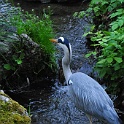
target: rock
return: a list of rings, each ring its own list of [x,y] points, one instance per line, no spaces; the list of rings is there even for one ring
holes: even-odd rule
[[[124,99],[122,102],[122,106],[124,106]]]
[[[0,100],[6,102],[8,102],[10,100],[8,96],[5,95],[3,90],[0,90]]]
[[[3,92],[0,91],[0,124],[16,124],[14,123],[21,124],[31,124],[31,119],[28,114],[26,109],[17,102],[11,99],[8,95]]]
[[[40,46],[35,42],[26,34],[21,34],[21,36],[20,34],[21,38],[25,39],[25,40],[26,43],[24,44],[29,45],[34,47],[32,48],[36,48],[39,47],[40,49]],[[18,40],[19,40],[19,39],[18,35],[15,35]]]
[[[0,90],[0,93],[4,93],[4,91],[2,90]]]
[[[43,3],[50,3],[52,1],[50,0],[40,0],[42,4]]]
[[[9,51],[9,46],[6,44],[2,42],[0,42],[0,53],[4,53]]]
[[[2,95],[0,95],[0,100],[7,102],[10,100],[10,99]]]

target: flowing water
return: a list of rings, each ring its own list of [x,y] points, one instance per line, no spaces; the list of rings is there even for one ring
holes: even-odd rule
[[[18,101],[25,106],[28,110],[32,117],[32,124],[89,124],[89,121],[83,112],[81,112],[75,108],[74,104],[72,103],[67,94],[67,86],[62,85],[64,81],[63,78],[62,74],[61,67],[57,68],[60,70],[56,80],[53,81],[54,85],[55,86],[50,86],[47,88],[42,89],[39,87],[35,88],[33,87],[28,90],[24,93],[20,94],[17,100],[17,96],[15,96],[17,101]],[[68,38],[72,45],[73,55],[71,67],[72,68],[72,72],[81,71],[87,74],[93,75],[92,74],[92,68],[94,64],[94,61],[89,60],[84,57],[85,55],[89,50],[86,46],[86,39],[82,36],[84,32],[84,27],[87,23],[84,20],[80,19],[74,19],[72,16],[75,11],[78,11],[86,8],[87,4],[85,3],[78,3],[54,4],[56,3],[50,4],[42,4],[34,2],[25,2],[22,0],[16,0],[15,3],[19,2],[22,9],[29,11],[33,8],[39,15],[40,10],[43,10],[43,8],[47,8],[47,6],[50,6],[53,11],[52,19],[54,23],[54,27],[57,35],[56,37],[62,36]],[[61,58],[63,54],[62,50],[57,47],[58,51],[57,53],[58,63],[60,63]],[[98,124],[101,123],[96,121],[98,120],[94,120],[94,124]]]

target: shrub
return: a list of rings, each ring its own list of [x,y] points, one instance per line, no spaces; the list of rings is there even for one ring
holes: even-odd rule
[[[17,34],[19,35],[23,34],[23,33],[28,35],[32,40],[41,46],[41,48],[44,52],[44,54],[49,54],[51,58],[49,59],[53,60],[53,56],[54,52],[55,52],[54,47],[49,41],[50,38],[53,37],[54,37],[54,35],[52,27],[52,21],[50,19],[50,10],[51,12],[50,8],[48,8],[49,10],[48,16],[45,12],[42,17],[39,17],[34,14],[29,14],[27,11],[24,15],[20,9],[19,12],[19,13],[11,18],[11,25],[16,26],[17,30]],[[51,64],[53,64],[52,62]]]
[[[117,0],[119,1],[113,0],[109,0],[111,1],[105,0],[92,0],[90,4],[88,9],[86,11],[82,11],[78,13],[75,13],[75,16],[81,17],[85,17],[86,20],[92,24],[92,25],[89,31],[83,35],[86,36],[90,36],[92,46],[96,47],[95,48],[95,51],[92,52],[87,54],[86,56],[89,57],[90,55],[94,55],[97,59],[97,62],[95,66],[95,70],[98,71],[98,72],[101,78],[115,80],[112,82],[116,82],[119,79],[118,84],[116,83],[116,88],[123,78],[124,68],[124,23],[124,11],[123,7],[124,5],[124,1],[122,0]],[[115,87],[115,83],[111,84],[108,85],[114,85]],[[94,16],[91,19],[90,15]]]

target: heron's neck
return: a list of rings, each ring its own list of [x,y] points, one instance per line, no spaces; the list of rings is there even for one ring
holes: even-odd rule
[[[70,48],[70,51],[64,51],[64,56],[62,60],[62,64],[64,75],[66,80],[66,84],[67,83],[69,79],[72,74],[71,70],[70,69],[70,64],[72,56],[72,52]]]

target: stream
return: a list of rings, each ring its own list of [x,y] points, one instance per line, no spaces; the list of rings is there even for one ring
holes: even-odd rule
[[[67,94],[67,86],[63,86],[64,82],[63,76],[61,76],[62,72],[62,71],[61,67],[57,68],[60,70],[58,75],[57,75],[55,80],[53,80],[54,86],[50,86],[46,88],[42,89],[39,87],[32,87],[26,91],[17,95],[18,94],[12,96],[13,100],[14,99],[27,108],[28,111],[32,118],[32,124],[89,124],[89,120],[88,119],[83,112],[80,111],[76,109],[74,105],[69,98]],[[48,8],[46,7],[50,6],[53,12],[52,19],[54,23],[54,27],[56,32],[56,37],[58,37],[62,36],[67,38],[70,42],[72,46],[73,55],[72,62],[71,66],[72,72],[80,71],[85,73],[91,76],[96,74],[92,74],[92,69],[94,64],[94,60],[90,60],[85,58],[85,54],[90,50],[86,47],[86,39],[82,36],[84,33],[84,27],[87,23],[84,20],[80,19],[74,19],[72,15],[75,13],[73,12],[79,11],[84,9],[85,10],[88,4],[88,3],[79,2],[77,3],[66,3],[59,4],[55,3],[47,4],[42,4],[38,2],[27,2],[23,0],[15,0],[14,4],[20,3],[21,8],[27,11],[31,11],[33,9],[35,10],[37,14],[40,14],[40,10],[43,10],[43,8]],[[59,64],[63,55],[63,51],[59,48],[57,46],[57,54],[56,56],[58,60]],[[96,119],[94,119],[93,124],[100,124],[100,122]],[[48,80],[48,82],[52,82],[50,81]]]

